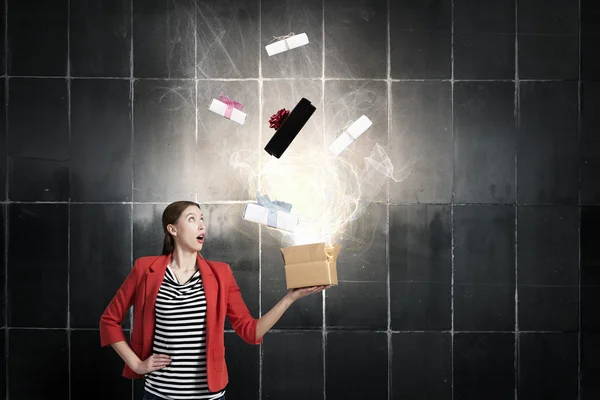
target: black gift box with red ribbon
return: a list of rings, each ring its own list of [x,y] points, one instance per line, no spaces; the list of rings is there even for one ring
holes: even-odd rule
[[[270,119],[272,120],[284,117],[282,122],[277,120],[274,126],[278,126],[274,135],[264,148],[266,152],[275,157],[280,158],[312,115],[316,110],[309,100],[303,98],[286,117],[286,113],[281,110]],[[270,121],[272,126],[274,124]]]

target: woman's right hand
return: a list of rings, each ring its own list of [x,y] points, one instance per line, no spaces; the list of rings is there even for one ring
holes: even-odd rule
[[[169,356],[164,354],[154,354],[142,362],[141,360],[135,368],[131,368],[139,375],[144,375],[150,372],[161,369],[170,364],[171,360]]]

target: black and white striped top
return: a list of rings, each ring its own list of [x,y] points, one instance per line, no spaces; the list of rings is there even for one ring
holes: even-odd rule
[[[155,307],[156,316],[153,354],[168,354],[171,358],[171,364],[161,369],[145,375],[145,390],[151,393],[166,399],[179,400],[195,399],[211,400],[220,398],[226,390],[216,393],[209,391],[207,381],[206,356],[206,299],[199,270],[185,284],[180,284],[172,270],[168,266],[158,294]]]

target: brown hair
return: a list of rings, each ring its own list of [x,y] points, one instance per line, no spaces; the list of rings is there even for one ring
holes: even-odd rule
[[[194,202],[190,201],[177,201],[168,205],[163,212],[162,219],[162,223],[164,234],[164,241],[163,246],[162,255],[168,255],[174,252],[175,244],[174,239],[168,231],[166,227],[170,224],[175,224],[183,212],[190,206],[197,206],[201,211],[200,205]]]

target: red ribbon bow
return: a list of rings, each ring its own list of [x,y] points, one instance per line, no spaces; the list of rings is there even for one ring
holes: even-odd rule
[[[270,128],[274,128],[276,131],[282,125],[286,117],[289,115],[290,111],[284,108],[280,109],[277,113],[272,115],[269,120]]]

